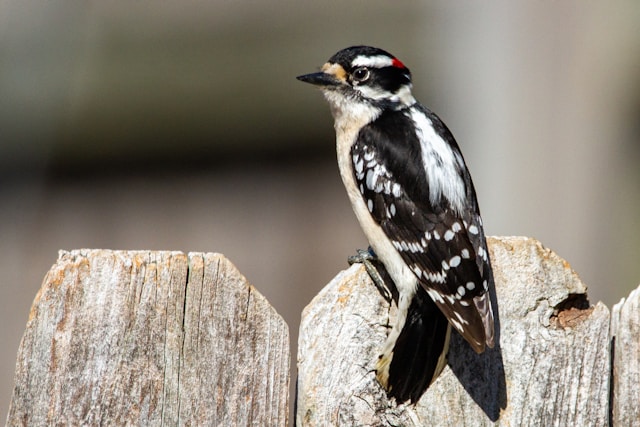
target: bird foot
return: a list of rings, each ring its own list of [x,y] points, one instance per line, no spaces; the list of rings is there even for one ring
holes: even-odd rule
[[[387,285],[374,263],[379,263],[377,256],[371,247],[366,250],[358,249],[356,255],[349,256],[348,259],[349,264],[360,263],[364,266],[368,274],[376,287],[382,296],[387,302],[391,303],[392,299],[392,292]]]

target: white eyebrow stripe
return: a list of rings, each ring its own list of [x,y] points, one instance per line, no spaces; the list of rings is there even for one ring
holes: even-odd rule
[[[393,59],[385,55],[367,56],[362,55],[355,58],[352,62],[352,67],[368,67],[379,68],[388,67],[393,65]]]

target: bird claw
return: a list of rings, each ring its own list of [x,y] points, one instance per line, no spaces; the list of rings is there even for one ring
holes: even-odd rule
[[[380,263],[377,256],[370,246],[367,250],[357,249],[357,254],[348,257],[348,261],[350,265],[357,263],[362,263],[377,289],[385,300],[390,303],[393,299],[392,292],[387,285],[374,263]]]

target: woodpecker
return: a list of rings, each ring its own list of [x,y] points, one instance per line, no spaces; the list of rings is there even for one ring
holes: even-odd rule
[[[451,328],[455,329],[478,354],[494,344],[494,322],[489,290],[493,285],[491,265],[474,186],[461,152],[451,132],[439,117],[413,98],[411,73],[403,63],[385,50],[367,46],[353,46],[337,52],[317,72],[299,76],[299,80],[319,87],[327,100],[335,122],[337,155],[340,173],[354,211],[377,259],[385,267],[397,290],[397,316],[376,364],[376,377],[389,396],[400,403],[410,400],[415,404],[446,365]]]

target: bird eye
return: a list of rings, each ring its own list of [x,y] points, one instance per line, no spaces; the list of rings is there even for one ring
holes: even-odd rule
[[[370,71],[365,67],[361,67],[356,69],[355,69],[352,74],[353,75],[353,79],[358,82],[363,82],[369,79],[370,75]]]

